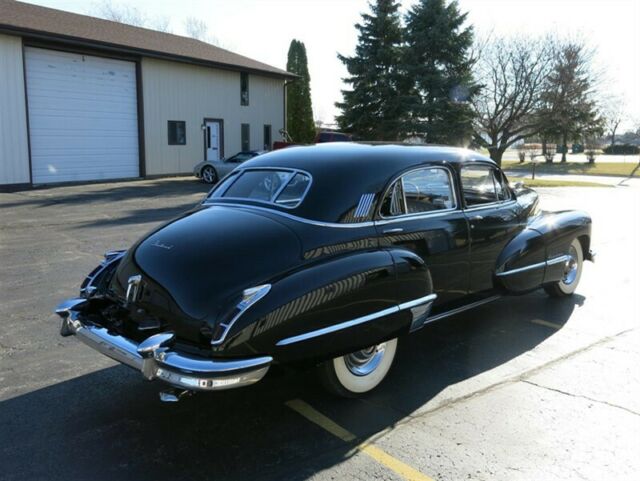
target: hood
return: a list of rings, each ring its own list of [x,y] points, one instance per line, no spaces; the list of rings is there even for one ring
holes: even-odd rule
[[[130,275],[137,267],[145,281],[157,286],[169,296],[182,313],[193,320],[212,319],[233,302],[237,302],[243,290],[261,284],[296,265],[301,259],[301,247],[297,236],[288,228],[276,220],[254,211],[228,206],[211,206],[193,211],[151,233],[134,247],[133,255],[126,258],[118,270],[124,275]],[[126,285],[126,279],[120,279],[120,283]]]

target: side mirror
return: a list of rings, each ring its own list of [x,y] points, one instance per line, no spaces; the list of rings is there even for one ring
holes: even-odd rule
[[[516,191],[524,189],[525,185],[522,181],[519,181],[514,184],[514,190],[516,190]]]

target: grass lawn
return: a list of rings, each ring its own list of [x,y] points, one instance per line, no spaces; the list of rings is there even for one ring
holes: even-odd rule
[[[512,186],[517,182],[523,182],[526,187],[601,187],[614,187],[611,185],[593,182],[554,180],[537,179],[531,180],[530,178],[526,179],[512,177],[508,180]]]
[[[561,174],[615,176],[630,177],[628,176],[640,177],[640,168],[638,163],[607,162],[599,163],[594,164],[582,163],[563,163],[555,162],[551,164],[547,164],[543,162],[536,162],[536,173],[563,175]],[[526,162],[522,163],[510,161],[502,161],[502,168],[505,170],[531,172],[532,167],[530,162]]]

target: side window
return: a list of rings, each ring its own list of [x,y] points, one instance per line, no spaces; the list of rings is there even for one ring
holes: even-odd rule
[[[241,99],[241,106],[249,106],[249,74],[243,71],[240,75]]]
[[[416,214],[454,208],[455,207],[453,191],[449,174],[444,168],[425,168],[409,172],[396,181],[383,201],[381,214],[387,217],[408,214]]]
[[[178,121],[168,120],[168,145],[186,145],[186,121]]]
[[[496,185],[494,171],[490,166],[476,165],[466,166],[461,169],[461,180],[464,198],[466,206],[470,207],[498,201],[497,200]]]
[[[493,169],[495,186],[497,194],[497,198],[501,201],[510,200],[511,196],[511,193],[506,180],[503,174],[497,169]]]

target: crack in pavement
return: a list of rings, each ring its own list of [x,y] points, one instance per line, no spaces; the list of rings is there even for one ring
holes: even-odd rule
[[[524,379],[520,381],[539,388],[547,390],[565,395],[576,398],[580,398],[582,399],[620,409],[637,416],[640,416],[640,413],[626,407],[611,403],[607,401],[593,398],[583,395],[569,392],[559,389],[539,384],[529,380]]]

